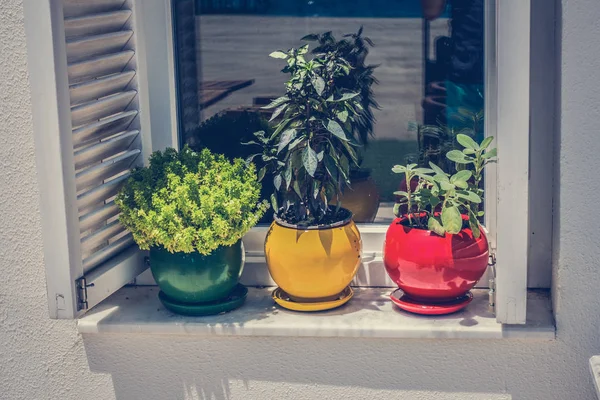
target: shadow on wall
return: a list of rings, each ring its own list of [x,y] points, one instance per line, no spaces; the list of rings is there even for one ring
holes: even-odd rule
[[[476,340],[409,340],[230,337],[214,338],[125,334],[121,335],[83,335],[91,372],[111,374],[117,399],[204,399],[209,400],[252,399],[392,399],[528,400],[541,398],[550,399],[560,392],[559,382],[532,384],[531,370],[535,369],[535,378],[551,374],[553,364],[562,362],[556,342],[531,342]]]

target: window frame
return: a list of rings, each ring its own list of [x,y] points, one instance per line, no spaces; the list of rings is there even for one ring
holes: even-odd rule
[[[486,0],[486,19],[495,23],[486,29],[486,134],[495,134],[500,157],[498,165],[487,170],[486,185],[488,192],[486,225],[492,229],[490,237],[499,267],[496,271],[496,312],[498,323],[524,324],[526,316],[528,260],[535,269],[535,264],[530,258],[530,239],[529,222],[530,186],[541,187],[545,176],[530,183],[530,141],[536,138],[534,130],[530,133],[530,42],[522,37],[530,37],[531,19],[531,1],[506,1]],[[38,176],[40,183],[42,220],[50,317],[55,318],[75,318],[83,313],[76,311],[77,288],[75,281],[81,274],[78,247],[79,237],[74,236],[75,216],[70,199],[75,190],[72,180],[72,146],[69,140],[70,130],[69,99],[64,38],[61,0],[24,0]],[[133,3],[135,10],[141,122],[143,126],[143,153],[145,160],[152,150],[178,146],[178,128],[173,41],[171,0],[127,0]],[[364,252],[374,256],[367,281],[358,277],[357,284],[367,286],[393,286],[377,259],[383,246],[386,224],[359,225],[363,234]],[[249,255],[248,264],[262,265],[263,271],[255,271],[255,276],[264,276],[266,269],[260,255],[265,227],[256,227],[244,239]],[[139,250],[132,265],[124,265],[120,273],[114,269],[105,272],[118,275],[121,286],[125,277],[145,269]],[[149,274],[145,273],[136,279],[136,283],[144,284]],[[543,214],[551,217],[551,210],[545,204]],[[496,44],[492,52],[489,44]],[[523,136],[531,140],[519,141]]]

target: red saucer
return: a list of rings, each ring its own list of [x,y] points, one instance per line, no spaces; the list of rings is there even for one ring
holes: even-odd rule
[[[435,304],[436,303],[426,303],[415,300],[406,295],[400,288],[390,294],[390,299],[401,309],[412,313],[424,315],[442,315],[454,313],[463,309],[472,301],[473,297],[472,292],[467,292],[467,294],[453,301]]]

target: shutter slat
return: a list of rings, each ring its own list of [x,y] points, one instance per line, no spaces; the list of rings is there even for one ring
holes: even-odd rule
[[[67,56],[67,61],[70,63],[90,58],[121,51],[129,41],[134,32],[128,30],[124,30],[122,31],[85,37],[71,40],[66,42]]]
[[[86,254],[90,252],[101,245],[109,239],[117,235],[125,230],[122,224],[117,220],[115,220],[93,233],[84,238],[81,242],[82,249],[82,253]]]
[[[73,127],[78,127],[99,120],[100,118],[110,116],[125,111],[127,107],[135,97],[137,93],[134,89],[129,91],[112,95],[93,102],[87,103],[73,107],[71,115]]]
[[[90,81],[73,85],[70,88],[70,96],[72,105],[88,102],[97,99],[125,90],[132,80],[135,75],[135,71],[128,71],[122,73],[116,74]]]
[[[80,233],[82,233],[97,226],[102,223],[115,216],[119,214],[119,209],[113,200],[100,208],[89,213],[79,218],[80,229]]]
[[[86,169],[76,174],[76,186],[78,191],[84,190],[91,185],[95,185],[99,182],[103,181],[130,169],[133,163],[141,152],[139,149],[134,149],[124,154]]]
[[[127,129],[138,114],[138,110],[132,110],[126,112],[120,113],[74,130],[73,133],[73,141],[75,148],[91,141],[96,141],[114,135]]]
[[[83,260],[83,266],[84,272],[87,272],[109,259],[126,249],[134,243],[133,238],[131,234],[128,234],[123,237],[119,239],[98,251],[93,254],[87,258]]]
[[[126,67],[135,54],[131,49],[113,54],[100,56],[85,61],[69,64],[68,69],[68,73],[69,81],[71,84],[111,74],[122,72]]]
[[[135,139],[139,135],[139,130],[132,130],[119,135],[102,142],[93,145],[77,151],[74,153],[75,169],[78,170],[98,162],[111,156],[122,152],[128,150]]]
[[[64,18],[69,18],[103,12],[115,11],[120,9],[125,5],[125,0],[63,0],[63,8]]]
[[[130,174],[126,174],[108,182],[98,186],[91,190],[78,195],[77,203],[79,211],[84,210],[91,206],[98,204],[116,195],[125,181],[129,178]]]
[[[77,37],[95,35],[117,31],[121,30],[132,14],[131,10],[118,10],[120,11],[109,12],[65,19],[65,34],[67,39],[71,39]]]

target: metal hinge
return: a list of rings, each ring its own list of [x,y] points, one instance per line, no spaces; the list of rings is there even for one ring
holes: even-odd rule
[[[489,279],[489,292],[488,296],[489,300],[489,311],[495,314],[496,298],[496,280],[495,282],[496,270],[495,272],[496,259],[495,252],[490,252],[489,257],[488,265],[490,268],[493,277]]]
[[[77,294],[77,310],[79,311],[88,309],[88,297],[87,288],[95,286],[93,283],[88,285],[85,277],[82,277],[76,280]]]

